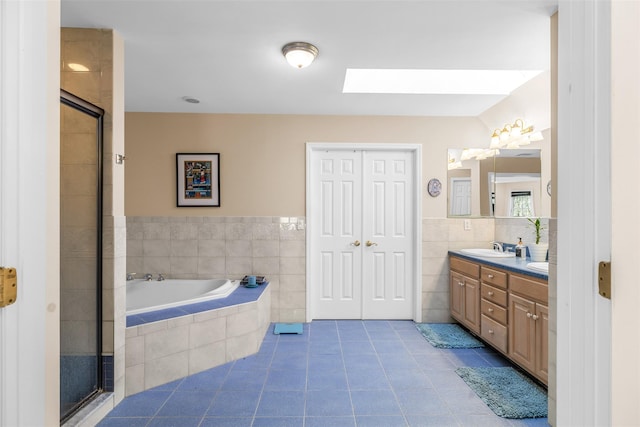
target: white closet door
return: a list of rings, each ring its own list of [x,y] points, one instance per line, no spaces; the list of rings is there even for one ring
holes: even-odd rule
[[[413,168],[412,153],[403,151],[395,152],[363,152],[363,261],[363,306],[362,319],[412,319],[414,279],[413,274],[413,251],[415,235],[413,227]]]
[[[409,319],[413,318],[414,290],[414,244],[416,236],[413,224],[414,162],[412,152],[399,151],[326,150],[314,152],[311,162],[310,206],[312,210],[310,226],[312,232],[309,255],[311,305],[312,319]]]
[[[317,173],[313,190],[314,222],[312,229],[317,231],[314,239],[316,243],[312,257],[313,297],[317,318],[346,319],[357,319],[361,317],[362,285],[361,271],[362,267],[361,245],[362,187],[362,175],[361,152],[347,151],[316,152],[314,168]]]

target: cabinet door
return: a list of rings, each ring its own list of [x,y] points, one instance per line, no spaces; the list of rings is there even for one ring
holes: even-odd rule
[[[546,384],[548,381],[548,331],[549,325],[548,321],[549,317],[548,311],[548,307],[538,304],[536,306],[536,321],[535,319],[536,327],[536,364],[535,371],[538,377]]]
[[[458,273],[452,271],[450,274],[450,311],[453,318],[464,324],[464,276]]]
[[[535,353],[536,323],[532,318],[535,313],[535,303],[531,301],[512,294],[509,298],[509,356],[517,363],[532,372],[535,370]]]
[[[480,332],[480,290],[479,281],[465,277],[464,285],[464,316],[467,327],[472,331],[479,334]]]

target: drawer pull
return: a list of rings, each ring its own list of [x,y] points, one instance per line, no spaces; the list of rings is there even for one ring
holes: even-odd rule
[[[487,276],[489,279],[493,279],[495,277],[491,274],[487,274],[489,275]]]
[[[464,283],[462,282],[458,282],[458,285],[461,287],[465,286],[464,285]]]
[[[494,311],[494,309],[492,308],[488,308],[488,312],[491,313],[495,312]]]
[[[494,334],[494,331],[491,329],[489,329],[488,332],[490,334]]]
[[[533,315],[529,312],[528,311],[526,315],[528,318],[532,318]]]
[[[488,291],[487,294],[489,296],[493,296],[494,294],[494,292],[492,291]]]
[[[537,315],[532,315],[531,318],[535,321],[540,317]]]

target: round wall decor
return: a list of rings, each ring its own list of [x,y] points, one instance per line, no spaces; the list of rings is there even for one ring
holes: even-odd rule
[[[429,195],[433,197],[435,197],[439,196],[441,192],[442,186],[441,182],[436,178],[432,178],[434,179],[429,180],[427,186],[427,190]]]

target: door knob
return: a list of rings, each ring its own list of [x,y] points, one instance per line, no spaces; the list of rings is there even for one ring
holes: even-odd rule
[[[357,247],[361,245],[359,244],[361,244],[359,240],[357,240],[351,243],[350,244]]]
[[[368,240],[366,243],[366,246],[370,247],[371,246],[377,246],[378,244],[374,242],[372,242]]]

